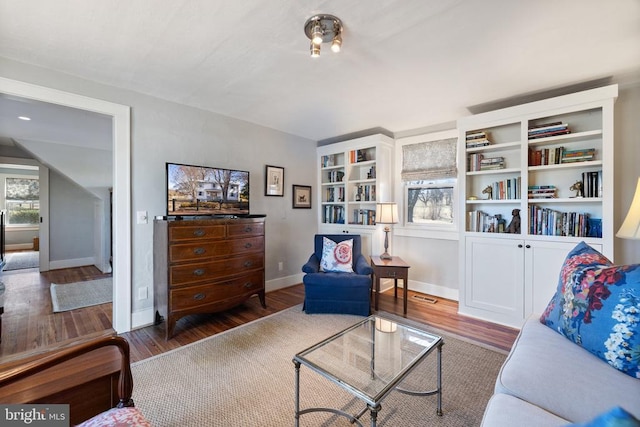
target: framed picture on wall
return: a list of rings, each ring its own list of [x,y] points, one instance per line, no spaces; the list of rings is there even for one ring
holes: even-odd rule
[[[265,196],[278,196],[282,197],[284,194],[284,168],[276,166],[266,165],[265,176]]]
[[[293,208],[307,209],[311,209],[311,186],[299,185],[293,185]]]

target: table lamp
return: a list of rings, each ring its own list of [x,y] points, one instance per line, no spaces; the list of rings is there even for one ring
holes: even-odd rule
[[[640,179],[639,177],[633,200],[623,223],[616,235],[617,237],[627,239],[640,239]]]
[[[396,203],[378,203],[376,207],[376,224],[392,224],[398,223],[398,212]],[[384,249],[384,253],[379,258],[384,259],[388,260],[393,258],[388,252],[388,234],[390,230],[388,225],[384,229],[385,234]]]

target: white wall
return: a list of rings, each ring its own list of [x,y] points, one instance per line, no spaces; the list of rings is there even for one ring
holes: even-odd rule
[[[94,244],[96,224],[94,218],[94,205],[97,199],[94,195],[54,170],[50,168],[49,179],[49,192],[50,206],[49,211],[50,237],[49,256],[51,269],[66,268],[94,264]]]
[[[315,142],[246,122],[140,94],[88,81],[64,74],[0,58],[0,76],[125,105],[132,106],[131,140],[132,244],[132,278],[133,312],[149,311],[153,305],[153,280],[152,223],[135,225],[135,211],[147,211],[150,217],[165,214],[165,161],[241,169],[250,171],[251,199],[251,213],[266,214],[266,268],[267,290],[301,282],[300,269],[312,251],[312,237],[317,228],[315,206],[310,210],[292,210],[291,184],[313,185],[316,175]],[[285,197],[264,197],[264,169],[266,164],[285,167]],[[148,287],[150,297],[138,301],[138,288]],[[283,271],[278,271],[279,260],[285,265]]]

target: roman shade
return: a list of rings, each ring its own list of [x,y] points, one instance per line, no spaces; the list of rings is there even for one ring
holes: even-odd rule
[[[401,177],[402,181],[414,181],[453,178],[457,176],[457,138],[449,138],[440,140],[403,145],[402,150],[402,166]]]

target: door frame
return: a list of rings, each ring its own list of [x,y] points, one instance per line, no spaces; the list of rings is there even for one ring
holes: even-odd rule
[[[112,116],[113,160],[113,268],[113,328],[119,333],[130,331],[132,323],[131,268],[131,174],[130,166],[131,156],[130,150],[131,144],[130,138],[131,128],[129,106],[114,103],[6,78],[0,77],[0,92],[6,94],[65,106]]]

